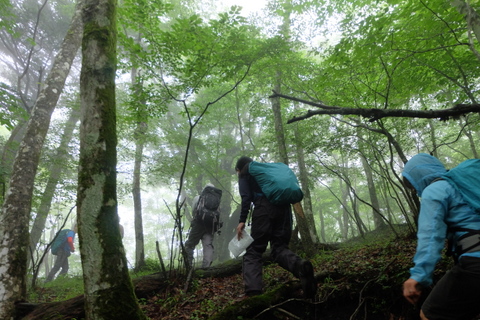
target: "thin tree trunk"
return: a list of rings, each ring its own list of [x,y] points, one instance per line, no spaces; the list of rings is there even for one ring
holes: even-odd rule
[[[472,153],[474,158],[478,159],[479,157],[475,143],[476,139],[475,140],[473,136],[469,126],[468,124],[465,128],[465,135],[467,136]],[[463,124],[463,119],[460,119],[460,124]]]
[[[349,223],[349,214],[347,208],[348,190],[348,186],[344,186],[344,182],[340,178],[340,187],[342,195],[341,201],[342,205],[341,212],[340,225],[341,233],[342,238],[344,241],[348,239]]]
[[[383,218],[379,214],[380,210],[380,206],[373,177],[372,170],[369,164],[363,154],[360,154],[360,159],[361,159],[367,181],[368,189],[371,203],[372,207],[372,212],[374,224],[375,229],[385,226],[385,222]]]
[[[79,222],[79,239],[83,271],[86,320],[119,319],[146,319],[139,307],[129,274],[124,249],[118,224],[116,185],[117,144],[115,90],[116,56],[116,0],[86,0],[84,11],[84,36],[82,48],[82,69],[80,78],[82,109],[82,121],[80,129],[80,160],[77,205],[77,218]]]
[[[480,60],[480,56],[479,52],[475,48],[473,38],[474,35],[478,43],[480,40],[480,17],[474,8],[470,5],[468,1],[460,0],[452,0],[451,2],[452,6],[456,8],[458,12],[462,14],[466,20],[469,37],[470,43],[470,48],[476,57]],[[471,37],[471,32],[473,35]]]
[[[222,189],[221,212],[221,216],[220,218],[223,224],[220,234],[216,234],[214,239],[215,249],[215,258],[220,262],[230,259],[230,252],[228,248],[228,243],[234,237],[233,230],[235,229],[228,228],[228,222],[231,220],[236,223],[235,228],[238,223],[237,216],[230,218],[230,214],[232,211],[232,197],[229,195],[233,194],[232,187],[232,175],[222,175],[218,177],[215,177],[219,179],[218,183],[218,187]],[[221,164],[218,172],[229,172],[233,166],[232,162],[234,158],[228,157],[223,157],[217,161]],[[232,149],[225,150],[225,154],[234,154],[238,151],[238,147],[234,146]],[[222,130],[228,131],[230,128],[228,127]]]
[[[314,255],[313,248],[314,248],[312,238],[310,234],[308,223],[303,210],[302,204],[300,202],[293,205],[293,208],[301,237],[302,241],[302,247],[303,251],[310,255]],[[285,138],[283,130],[283,126],[281,112],[281,108],[279,100],[277,104],[275,97],[272,102],[272,106],[275,122],[275,128],[277,135],[277,145],[279,149],[280,158],[282,162],[288,165],[288,157],[286,151],[286,145]],[[276,86],[276,89],[279,89],[279,86]]]
[[[314,217],[311,197],[309,185],[308,172],[305,162],[305,155],[302,143],[301,135],[298,129],[298,125],[295,125],[294,129],[295,135],[295,141],[298,165],[300,174],[299,178],[302,188],[303,194],[304,192],[303,206],[305,213],[306,220],[308,224],[309,228],[308,228],[311,238],[314,243],[318,243],[319,241]]]
[[[39,240],[45,228],[46,220],[50,210],[52,200],[54,196],[57,184],[63,171],[64,166],[63,162],[68,154],[68,145],[72,138],[75,127],[80,118],[80,112],[79,108],[73,108],[69,117],[66,123],[59,147],[58,147],[52,164],[49,170],[50,174],[49,178],[44,190],[39,208],[32,227],[30,237],[30,251],[33,255],[35,251]],[[32,258],[32,254],[28,254],[28,259]]]
[[[146,120],[145,104],[142,100],[138,105],[136,117],[137,117],[137,126],[134,133],[135,147],[135,155],[132,192],[134,207],[134,219],[135,241],[135,270],[138,271],[145,267],[145,253],[144,244],[143,219],[141,193],[141,169],[143,158],[143,153],[145,142],[145,138],[148,127]],[[142,83],[137,83],[138,79],[137,76],[138,72],[138,68],[133,68],[131,74],[131,82],[135,90],[137,96],[141,96]],[[140,34],[137,35],[137,43],[140,43]]]
[[[135,270],[141,270],[145,265],[144,237],[143,230],[143,221],[141,195],[141,167],[143,154],[145,134],[147,123],[145,122],[138,122],[135,134],[135,158],[132,194],[133,195],[134,209],[135,244]]]
[[[46,80],[46,84],[35,104],[31,118],[28,123],[26,132],[14,162],[9,189],[1,211],[0,232],[3,236],[0,241],[0,288],[4,288],[0,293],[0,319],[11,319],[14,315],[14,302],[26,299],[26,281],[28,248],[30,243],[29,236],[29,221],[34,182],[41,151],[49,126],[52,113],[57,103],[59,96],[62,91],[71,66],[81,42],[82,33],[81,9],[82,1],[79,1],[72,22],[64,40],[60,51],[56,57],[51,71]]]

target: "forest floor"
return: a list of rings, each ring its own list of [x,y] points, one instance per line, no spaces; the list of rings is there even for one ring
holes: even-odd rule
[[[186,280],[184,276],[173,276],[154,294],[139,299],[141,307],[150,320],[209,319],[321,319],[326,320],[330,319],[407,320],[418,319],[418,309],[408,304],[401,294],[402,283],[408,278],[413,256],[415,252],[416,242],[414,235],[408,233],[393,237],[393,232],[386,229],[380,233],[373,233],[365,238],[360,238],[341,245],[336,250],[328,250],[319,247],[317,255],[312,259],[318,281],[318,292],[315,301],[307,301],[303,299],[298,280],[274,263],[265,266],[263,275],[265,294],[261,296],[247,299],[243,294],[243,283],[240,271],[232,275],[217,277],[194,277],[185,293]],[[451,264],[450,259],[445,257],[437,267],[435,278],[441,277]],[[58,294],[53,294],[55,287],[42,288],[44,298],[50,295],[51,299],[40,299],[36,302],[47,302],[59,298]],[[235,318],[227,317],[225,312],[229,308],[234,309]],[[270,299],[265,307],[261,299]],[[255,311],[246,312],[246,308],[254,308]],[[288,290],[278,291],[286,286]],[[52,289],[51,295],[47,294]]]

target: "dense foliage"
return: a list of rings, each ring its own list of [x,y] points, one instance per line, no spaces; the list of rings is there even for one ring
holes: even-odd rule
[[[181,245],[187,233],[192,199],[208,181],[223,189],[222,211],[224,223],[221,236],[216,237],[216,263],[230,259],[227,246],[238,218],[239,199],[233,167],[238,156],[248,155],[259,161],[285,161],[297,172],[306,195],[303,205],[313,231],[312,239],[321,243],[344,242],[386,226],[395,235],[394,225],[403,224],[414,233],[418,208],[418,198],[406,190],[401,181],[401,168],[411,156],[419,152],[433,153],[450,168],[467,158],[478,158],[479,114],[473,113],[451,119],[384,118],[378,119],[326,114],[287,124],[288,119],[306,114],[312,107],[297,100],[344,108],[395,110],[443,110],[461,104],[478,104],[479,46],[478,5],[459,0],[448,2],[424,0],[345,1],[295,0],[266,1],[266,7],[246,15],[241,5],[228,7],[215,1],[118,0],[117,77],[116,81],[118,153],[118,211],[126,233],[123,242],[131,268],[138,262],[136,242],[145,247],[146,260],[161,260],[171,269],[182,265]],[[26,119],[30,117],[71,19],[74,6],[73,0],[0,2],[1,30],[0,122],[3,126],[0,178],[2,202],[7,191],[13,159],[23,135]],[[78,107],[80,60],[76,59],[53,116],[35,179],[30,226],[39,226],[41,234],[32,244],[34,266],[76,202],[79,144],[78,130],[71,129],[79,120],[73,110]],[[40,277],[51,267],[51,257],[47,254]],[[296,99],[270,98],[274,91]],[[77,257],[71,271],[80,273]],[[72,213],[66,222],[71,225],[76,218]]]

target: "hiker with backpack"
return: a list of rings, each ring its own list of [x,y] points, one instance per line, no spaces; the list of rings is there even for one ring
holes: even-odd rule
[[[252,216],[251,235],[255,241],[247,248],[243,258],[243,275],[245,296],[254,296],[263,293],[262,270],[263,265],[262,256],[270,242],[271,248],[271,254],[274,261],[300,279],[304,295],[307,299],[312,299],[316,296],[317,286],[312,262],[301,258],[288,247],[292,232],[292,212],[291,203],[299,202],[303,198],[303,194],[299,188],[296,178],[289,168],[283,163],[270,164],[272,165],[255,162],[250,157],[242,156],[237,160],[235,168],[238,176],[238,183],[241,200],[241,209],[239,223],[236,229],[238,239],[241,239],[247,218],[252,204],[254,205]],[[272,191],[268,186],[269,182],[275,181],[276,188]],[[272,179],[264,184],[262,181]],[[259,183],[264,185],[263,190]],[[291,194],[295,196],[290,199]],[[288,179],[282,180],[285,176]]]
[[[185,243],[185,248],[189,265],[193,267],[194,254],[194,250],[197,244],[202,240],[203,256],[202,268],[206,268],[210,267],[213,261],[214,249],[213,242],[215,233],[221,228],[222,224],[220,221],[220,203],[222,194],[222,190],[209,183],[205,186],[200,195],[197,195],[194,199],[192,205],[192,218],[190,230],[187,241]]]
[[[53,242],[51,248],[51,253],[56,256],[55,262],[46,279],[46,282],[52,281],[54,278],[57,272],[61,269],[59,276],[67,273],[69,269],[69,264],[68,259],[71,253],[75,251],[74,242],[75,235],[77,231],[77,225],[75,224],[72,230],[68,229],[64,229],[59,232]]]
[[[420,318],[429,320],[442,319],[469,320],[480,313],[480,214],[475,211],[476,204],[469,202],[468,192],[479,190],[471,184],[463,184],[470,179],[480,179],[480,166],[470,172],[461,169],[462,164],[448,171],[438,159],[426,153],[420,153],[411,158],[406,164],[402,173],[404,182],[407,187],[416,191],[421,200],[417,235],[418,239],[416,253],[413,260],[414,265],[410,270],[410,278],[403,283],[403,295],[411,303],[415,305],[421,302],[423,289],[432,285],[435,266],[440,259],[447,238],[449,245],[449,251],[454,257],[455,265],[436,284],[421,306]],[[478,165],[480,160],[475,158],[474,162],[467,160],[465,164],[474,164]],[[478,190],[465,190],[469,187]]]

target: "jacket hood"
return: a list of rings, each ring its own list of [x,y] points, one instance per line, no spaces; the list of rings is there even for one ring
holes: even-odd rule
[[[416,190],[419,197],[421,197],[423,190],[434,180],[443,176],[447,171],[442,163],[435,157],[425,153],[419,153],[410,159],[406,164],[402,173],[402,176],[408,180]]]

